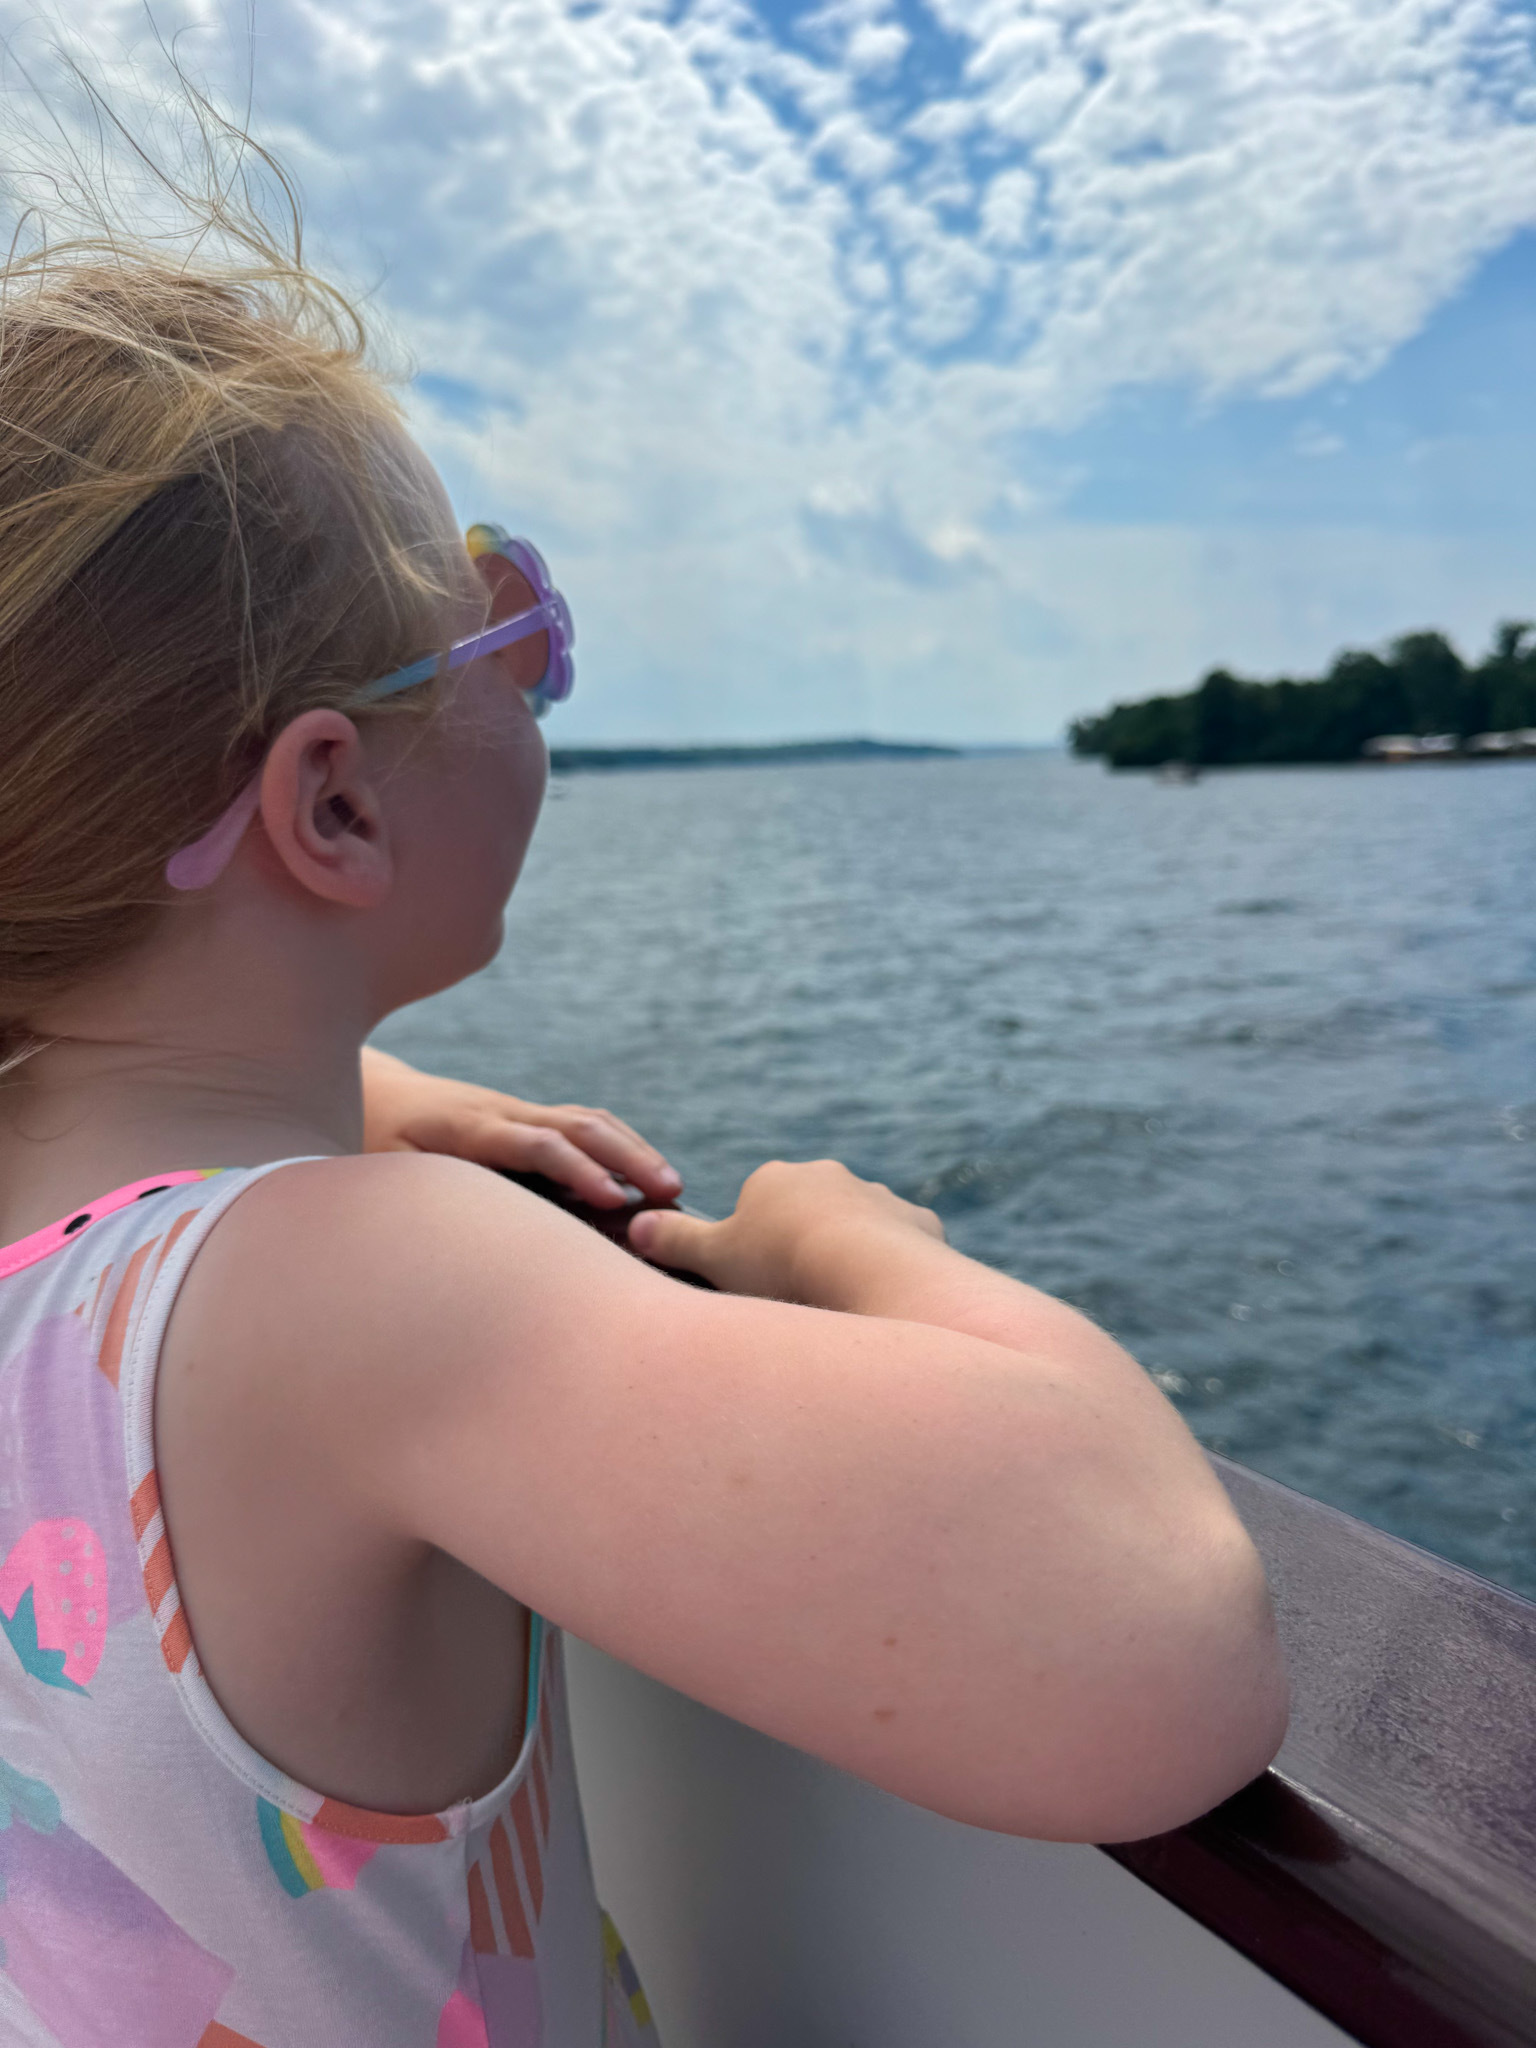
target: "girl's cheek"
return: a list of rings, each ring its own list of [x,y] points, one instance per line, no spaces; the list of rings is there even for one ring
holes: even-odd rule
[[[540,814],[548,777],[548,757],[539,728],[530,715],[499,750],[487,749],[482,761],[476,805],[483,831],[482,843],[494,851],[489,864],[493,872],[499,870],[498,880],[503,892],[510,890],[520,872]]]
[[[449,715],[428,835],[433,844],[428,865],[440,875],[454,874],[458,889],[469,890],[479,905],[494,896],[498,907],[519,873],[540,812],[548,776],[548,755],[541,729],[526,698],[513,691],[499,669],[488,678],[471,670]]]
[[[521,846],[524,851],[538,821],[547,786],[549,771],[549,755],[542,728],[524,698],[518,706],[519,714],[511,739],[508,782],[511,810],[521,837]]]

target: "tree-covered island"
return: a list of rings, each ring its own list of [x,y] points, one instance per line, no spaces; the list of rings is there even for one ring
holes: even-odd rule
[[[1118,705],[1099,716],[1080,719],[1068,729],[1072,750],[1079,755],[1101,756],[1115,768],[1153,767],[1179,761],[1204,766],[1347,761],[1360,758],[1369,741],[1390,734],[1453,734],[1463,742],[1476,735],[1536,727],[1536,624],[1508,621],[1498,626],[1491,649],[1481,662],[1469,666],[1444,634],[1434,631],[1413,632],[1396,639],[1381,653],[1346,649],[1321,678],[1253,681],[1216,668],[1191,692]]]

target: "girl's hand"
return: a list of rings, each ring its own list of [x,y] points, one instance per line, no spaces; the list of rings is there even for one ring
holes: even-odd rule
[[[635,1131],[607,1111],[570,1104],[545,1107],[484,1087],[425,1074],[394,1057],[367,1046],[362,1053],[365,1152],[410,1151],[451,1155],[488,1167],[540,1174],[569,1188],[580,1200],[600,1208],[616,1209],[632,1199],[631,1186],[653,1201],[670,1202],[681,1192],[682,1180],[673,1167]]]
[[[651,1262],[699,1273],[723,1291],[831,1308],[854,1308],[865,1285],[889,1268],[910,1265],[918,1240],[930,1247],[944,1242],[943,1224],[932,1211],[909,1203],[881,1184],[864,1181],[833,1160],[803,1164],[767,1163],[745,1181],[733,1216],[715,1224],[671,1210],[642,1211],[630,1221],[630,1246]]]

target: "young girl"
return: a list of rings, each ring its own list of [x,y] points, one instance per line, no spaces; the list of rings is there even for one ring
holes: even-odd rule
[[[558,1631],[568,1628],[694,1697],[919,1803],[983,1827],[1073,1841],[1137,1837],[1186,1821],[1254,1776],[1279,1744],[1284,1694],[1261,1567],[1196,1443],[1135,1362],[1075,1311],[950,1251],[935,1217],[829,1163],[761,1167],[723,1223],[653,1209],[629,1228],[642,1262],[484,1167],[539,1164],[600,1205],[678,1191],[666,1162],[612,1118],[453,1089],[362,1051],[378,1021],[491,960],[546,783],[537,711],[571,684],[570,620],[531,548],[483,525],[468,546],[334,295],[278,252],[221,281],[124,248],[12,263],[0,312],[0,1057],[11,1062],[0,1100],[0,2036],[72,2048],[584,2048],[650,2038],[643,1993],[592,1892],[573,1774]],[[657,1266],[706,1275],[720,1293],[684,1287]]]

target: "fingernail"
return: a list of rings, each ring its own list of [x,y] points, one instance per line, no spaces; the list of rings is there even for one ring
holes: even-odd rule
[[[655,1227],[650,1220],[650,1212],[642,1211],[630,1219],[628,1230],[629,1242],[638,1250],[644,1251],[652,1236]]]
[[[683,1184],[681,1175],[673,1168],[665,1165],[659,1172],[657,1178],[660,1184],[675,1191],[680,1190]]]

